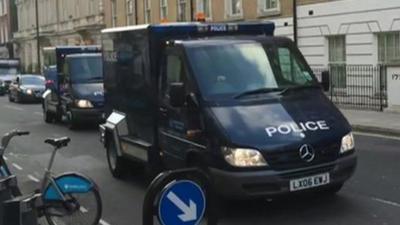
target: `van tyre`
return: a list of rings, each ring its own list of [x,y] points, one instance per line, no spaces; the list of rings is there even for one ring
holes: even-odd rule
[[[110,140],[107,145],[106,149],[107,155],[107,160],[109,168],[110,171],[113,176],[114,177],[120,179],[127,175],[128,169],[128,164],[127,160],[118,155],[116,145],[114,140]]]
[[[14,97],[13,99],[15,103],[20,103],[21,101],[19,96],[18,93],[15,95],[15,99]]]
[[[69,129],[73,130],[77,128],[78,124],[71,111],[67,111],[67,125]]]

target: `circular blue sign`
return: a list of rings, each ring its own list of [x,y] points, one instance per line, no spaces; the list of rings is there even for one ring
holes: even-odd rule
[[[192,181],[188,180],[182,180],[178,181],[175,181],[166,186],[162,193],[159,203],[159,208],[158,217],[162,225],[197,225],[200,223],[204,216],[206,204],[205,194],[199,185]]]

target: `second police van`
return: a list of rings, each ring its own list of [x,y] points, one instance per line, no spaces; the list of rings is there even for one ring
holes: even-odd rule
[[[101,138],[106,149],[110,170],[118,178],[128,171],[131,164],[143,164],[152,171],[192,167],[199,167],[209,174],[219,194],[231,198],[251,198],[311,190],[323,193],[336,193],[355,171],[357,161],[353,137],[349,123],[323,92],[329,88],[329,73],[324,73],[320,84],[300,51],[289,38],[273,37],[274,23],[232,23],[224,24],[178,23],[176,24],[146,25],[107,29],[102,31],[104,69],[105,109],[108,119],[101,127]]]
[[[102,58],[99,46],[59,46],[55,47],[48,47],[43,49],[45,58],[44,76],[46,80],[46,91],[43,96],[43,117],[45,122],[50,123],[54,121],[59,123],[64,117],[69,128],[73,129],[83,122],[99,123],[104,121],[104,115],[103,106],[104,102],[103,93],[103,77]]]

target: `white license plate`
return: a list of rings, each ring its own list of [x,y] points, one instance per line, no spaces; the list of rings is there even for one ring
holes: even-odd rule
[[[324,173],[326,174],[321,174],[308,177],[301,178],[293,180],[290,181],[290,191],[293,192],[308,189],[315,187],[326,185],[330,183],[330,177],[329,173]]]

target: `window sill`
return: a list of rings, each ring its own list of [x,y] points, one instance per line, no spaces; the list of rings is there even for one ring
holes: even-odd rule
[[[243,14],[238,14],[236,15],[226,15],[226,21],[233,21],[242,20],[243,18]]]
[[[277,16],[281,15],[281,11],[278,9],[272,9],[268,10],[260,10],[258,14],[259,17],[266,17],[273,16]]]

